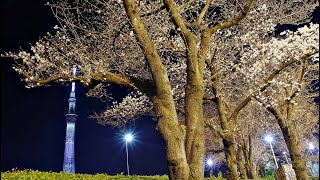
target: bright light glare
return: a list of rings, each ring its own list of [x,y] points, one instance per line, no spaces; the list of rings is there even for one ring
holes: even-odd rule
[[[210,166],[214,165],[213,164],[213,160],[212,159],[208,159],[207,161],[207,165]]]
[[[286,154],[286,152],[283,152],[283,154]]]
[[[265,138],[266,141],[270,143],[273,141],[273,137],[269,135],[268,134]]]
[[[129,142],[133,140],[133,136],[130,134],[126,134],[125,137],[125,141]]]
[[[309,143],[309,149],[312,150],[315,148],[313,144],[311,143]]]

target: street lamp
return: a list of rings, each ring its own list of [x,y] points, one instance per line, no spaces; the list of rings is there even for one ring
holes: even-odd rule
[[[210,170],[209,172],[210,176],[210,178],[213,174],[212,169],[213,164],[214,164],[213,160],[209,158],[208,160],[207,158],[206,164],[209,166]]]
[[[308,146],[309,150],[313,150],[315,147],[311,142],[308,144]]]
[[[312,151],[314,150],[315,146],[310,142],[308,145],[309,152],[310,154],[311,168],[312,175],[314,175],[313,167],[313,163],[312,158],[313,154]]]
[[[287,165],[288,163],[288,159],[286,155],[286,152],[284,150],[283,154],[285,158]]]
[[[126,134],[124,138],[126,147],[126,155],[127,159],[126,157],[127,167],[127,174],[129,177],[129,163],[128,158],[129,160],[128,152],[128,148],[127,143],[132,141],[133,140],[133,136],[130,134]]]
[[[209,159],[207,160],[207,164],[210,168],[213,164],[213,160],[212,159]]]
[[[265,138],[265,139],[269,144],[273,155],[276,167],[278,170],[278,164],[274,153],[272,145],[273,137],[269,135],[268,134]]]

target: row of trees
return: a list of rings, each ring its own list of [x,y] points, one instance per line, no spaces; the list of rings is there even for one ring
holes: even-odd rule
[[[203,179],[203,164],[206,151],[223,149],[227,170],[227,179],[238,180],[237,165],[242,177],[256,177],[259,164],[258,138],[270,127],[276,131],[281,132],[291,157],[298,179],[308,179],[304,161],[301,155],[303,145],[302,140],[311,135],[318,126],[318,114],[313,96],[318,87],[318,60],[319,24],[312,24],[299,28],[296,32],[286,31],[276,35],[277,27],[284,24],[298,25],[309,22],[311,14],[318,5],[318,1],[287,1],[247,0],[231,1],[215,0],[191,0],[185,1],[161,0],[145,1],[125,0],[121,1],[77,0],[70,4],[67,0],[63,0],[49,5],[60,24],[54,27],[57,31],[42,38],[31,48],[31,53],[24,51],[17,53],[7,52],[4,56],[20,60],[14,65],[14,69],[23,76],[29,87],[41,86],[57,81],[65,82],[75,80],[94,87],[88,94],[103,99],[111,99],[106,89],[109,84],[128,87],[132,91],[120,102],[115,102],[101,114],[91,116],[100,123],[115,126],[122,126],[144,114],[152,114],[157,120],[157,129],[165,141],[170,179]],[[76,65],[81,73],[75,77],[71,75],[71,65]]]

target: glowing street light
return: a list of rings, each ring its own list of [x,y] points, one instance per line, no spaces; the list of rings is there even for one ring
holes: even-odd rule
[[[125,137],[125,141],[128,142],[132,141],[133,140],[133,136],[130,134],[126,134]]]
[[[129,163],[128,159],[129,161],[128,148],[127,143],[132,141],[133,140],[133,136],[130,134],[126,134],[124,138],[126,147],[126,155],[127,159],[126,157],[127,162],[126,160],[127,164],[127,174],[129,177]]]
[[[273,137],[269,135],[268,134],[265,138],[265,140],[269,143],[271,143],[273,141]]]
[[[308,145],[308,147],[310,155],[311,167],[312,175],[314,175],[313,167],[313,163],[312,158],[313,154],[312,151],[314,150],[315,146],[310,142]]]
[[[315,147],[311,142],[308,144],[308,146],[309,150],[313,150]]]
[[[274,153],[272,145],[273,137],[271,135],[267,135],[265,138],[265,139],[269,144],[273,155],[276,167],[278,170],[278,164]]]
[[[206,163],[209,167],[210,169],[209,173],[211,177],[213,173],[212,171],[212,167],[214,163],[212,159],[208,158],[210,159],[207,159]]]
[[[207,165],[211,167],[213,164],[213,160],[212,159],[208,159],[207,161]]]

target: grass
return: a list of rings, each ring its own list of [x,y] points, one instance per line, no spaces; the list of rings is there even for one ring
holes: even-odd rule
[[[74,180],[167,180],[169,179],[167,175],[161,175],[163,176],[158,175],[152,176],[138,176],[136,175],[128,176],[121,174],[117,174],[119,175],[112,176],[105,174],[97,174],[93,175],[87,174],[65,174],[61,172],[60,173],[54,172],[43,172],[35,170],[11,170],[13,171],[1,172],[1,179],[8,180],[13,180],[17,179],[22,180],[63,180],[67,179]]]
[[[122,173],[114,176],[112,176],[105,174],[97,174],[93,175],[87,174],[65,174],[61,172],[60,173],[54,172],[43,172],[35,170],[19,170],[13,169],[12,171],[2,172],[1,173],[1,179],[6,180],[17,180],[15,179],[24,180],[63,180],[67,179],[74,180],[169,180],[168,176],[166,175],[145,176],[135,175],[127,176]],[[206,180],[225,180],[225,178],[222,178],[220,174],[218,177],[203,178]],[[268,177],[266,178],[261,178],[257,180],[274,180],[274,178],[272,177]],[[312,177],[311,180],[319,180],[319,177]]]

